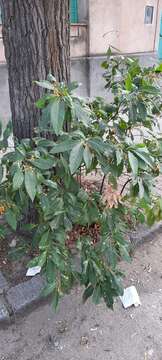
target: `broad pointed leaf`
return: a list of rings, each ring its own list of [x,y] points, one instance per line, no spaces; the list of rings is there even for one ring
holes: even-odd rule
[[[92,157],[93,159],[92,153],[87,145],[86,144],[83,155],[84,161],[86,165],[87,169],[89,169],[92,163]]]
[[[129,161],[132,171],[136,176],[138,172],[138,160],[135,155],[131,152],[129,150],[128,155]]]
[[[0,184],[2,182],[3,178],[3,167],[0,163]]]
[[[74,105],[74,111],[76,118],[86,126],[88,126],[91,120],[91,116],[92,114],[89,108],[87,107],[79,101],[77,100],[75,100]]]
[[[51,123],[55,132],[56,135],[59,135],[63,128],[63,126],[65,115],[65,103],[59,99],[58,99],[52,103],[51,108]]]
[[[73,140],[69,139],[62,142],[58,143],[57,142],[51,150],[50,153],[53,154],[61,153],[72,150],[72,149],[78,142],[78,140]]]
[[[54,90],[54,88],[53,83],[52,85],[49,81],[43,80],[45,81],[35,81],[35,85],[36,84],[41,87],[49,90]]]
[[[24,176],[23,171],[19,168],[18,168],[14,175],[13,180],[13,190],[15,191],[19,189],[22,185],[24,180]]]
[[[139,196],[141,200],[144,196],[145,190],[144,188],[142,179],[139,179],[138,183],[139,187]]]
[[[6,220],[7,222],[14,231],[16,231],[17,225],[17,221],[16,216],[13,210],[12,209],[8,209],[5,215]]]
[[[36,188],[37,184],[36,176],[33,170],[34,169],[26,169],[25,172],[25,187],[28,194],[31,200],[34,201],[34,199],[36,195],[36,190],[37,192]]]
[[[74,174],[79,167],[80,167],[83,157],[83,152],[84,150],[83,143],[80,143],[76,145],[72,150],[70,154],[70,158],[69,160],[70,164],[70,168],[71,174]]]
[[[154,163],[153,160],[153,158],[149,155],[151,154],[144,152],[146,151],[140,151],[140,149],[136,150],[134,152],[137,156],[138,157],[142,160],[148,165],[152,168]]]
[[[131,91],[132,89],[132,80],[130,75],[129,73],[125,81],[125,87],[127,91]]]
[[[42,170],[47,170],[51,168],[56,164],[55,159],[51,158],[43,159],[45,158],[41,158],[39,159],[31,160],[30,162],[36,167]]]
[[[83,296],[83,303],[85,303],[89,297],[91,297],[93,293],[94,289],[94,288],[91,284],[89,287],[85,289]]]

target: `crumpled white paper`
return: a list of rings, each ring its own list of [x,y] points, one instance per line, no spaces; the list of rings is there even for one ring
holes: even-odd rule
[[[136,289],[135,286],[130,286],[132,287],[129,287],[125,289],[124,288],[124,292],[123,296],[120,296],[120,299],[123,305],[123,306],[125,309],[134,305],[135,307],[139,307],[137,306],[141,305],[140,299]]]
[[[36,275],[40,273],[41,271],[41,267],[40,266],[36,266],[34,267],[28,268],[26,275],[27,277],[31,277]]]

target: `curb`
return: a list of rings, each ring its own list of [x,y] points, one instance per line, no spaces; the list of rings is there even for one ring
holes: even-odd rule
[[[8,283],[1,271],[0,272],[0,325],[10,324],[14,319],[16,315],[24,314],[28,310],[29,310],[35,305],[39,305],[44,302],[44,298],[42,297],[41,292],[45,284],[44,279],[39,275],[36,276],[29,280],[19,284],[10,288]],[[140,225],[137,230],[129,234],[130,241],[134,250],[139,246],[145,242],[153,240],[155,235],[162,232],[162,222],[160,222],[150,228],[143,225]]]
[[[38,275],[31,279],[10,288],[5,278],[0,271],[0,325],[10,324],[14,319],[16,315],[23,314],[28,310],[35,305],[39,305],[44,299],[41,294],[41,292],[45,285],[45,282],[42,277]]]
[[[139,246],[145,242],[147,242],[153,240],[155,235],[156,235],[161,232],[162,232],[162,221],[159,222],[151,227],[150,228],[145,225],[139,225],[136,231],[131,232],[129,236],[131,244],[132,244],[133,249],[135,249]]]

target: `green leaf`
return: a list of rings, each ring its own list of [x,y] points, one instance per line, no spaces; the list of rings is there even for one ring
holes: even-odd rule
[[[142,179],[139,179],[138,183],[139,187],[139,196],[141,200],[144,196],[145,189],[144,188]]]
[[[58,99],[54,101],[51,106],[51,123],[55,132],[56,135],[58,136],[63,129],[63,125],[65,116],[65,103],[59,99]]]
[[[60,217],[64,212],[64,210],[60,210],[58,215],[56,216],[55,217],[49,224],[52,231],[58,229],[60,225]]]
[[[81,164],[83,157],[83,152],[84,150],[83,143],[80,143],[76,145],[72,150],[70,154],[69,162],[71,174],[74,174]]]
[[[44,131],[44,130],[48,131],[49,129],[50,122],[51,110],[51,103],[50,103],[43,109],[42,110],[41,116],[39,124],[39,128]]]
[[[38,266],[40,266],[42,268],[46,262],[47,260],[47,251],[45,250],[39,257]]]
[[[42,235],[39,245],[39,249],[41,250],[45,250],[47,246],[47,243],[49,235],[49,231],[47,231]]]
[[[89,297],[91,297],[93,293],[94,289],[95,288],[91,285],[87,288],[86,288],[83,294],[83,303],[85,303]]]
[[[131,152],[129,150],[128,155],[129,162],[132,170],[132,171],[136,176],[138,172],[138,160],[135,155]]]
[[[58,188],[57,183],[51,180],[46,180],[45,179],[44,184],[50,188],[54,189],[55,190],[59,189]]]
[[[140,148],[132,151],[137,155],[135,156],[139,157],[141,159],[148,165],[152,168],[154,163],[153,160],[153,159],[149,153],[145,152],[145,148],[144,151],[142,148],[140,149]]]
[[[34,230],[37,226],[38,225],[34,224],[30,223],[32,224],[24,224],[22,225],[22,229],[29,232],[30,231]]]
[[[42,109],[46,106],[49,101],[54,99],[54,95],[46,95],[40,99],[36,102],[36,107],[40,109]]]
[[[142,86],[141,90],[142,92],[148,94],[152,95],[156,95],[160,94],[160,88],[158,88],[154,86],[150,85],[146,83]]]
[[[24,175],[22,169],[18,168],[14,175],[13,180],[13,190],[15,191],[19,189],[22,185],[24,180]]]
[[[105,69],[108,69],[109,65],[107,61],[105,61],[101,63],[101,67]]]
[[[71,92],[77,88],[78,88],[79,85],[77,81],[75,81],[71,82],[69,85],[68,83],[68,88],[69,92]]]
[[[121,282],[120,278],[118,278],[115,274],[111,273],[110,276],[112,280],[112,287],[115,291],[116,289],[117,295],[123,296],[124,290],[121,284]],[[130,257],[129,260],[127,261],[130,261]]]
[[[137,120],[137,106],[133,103],[131,102],[129,106],[129,121],[134,122],[138,121]]]
[[[54,290],[56,286],[56,284],[54,281],[53,283],[47,284],[47,286],[42,290],[41,295],[44,297],[46,297],[52,293],[53,293]]]
[[[108,57],[112,56],[112,53],[111,46],[109,46],[107,51],[106,54]]]
[[[145,120],[147,116],[147,109],[144,103],[139,101],[138,104],[138,108],[140,119]]]
[[[131,263],[131,258],[127,250],[126,246],[120,246],[120,252],[123,259],[129,263]]]
[[[48,81],[44,80],[45,81],[34,81],[34,83],[43,88],[50,90],[54,90],[54,85],[52,84]]]
[[[116,152],[117,166],[120,165],[123,159],[123,152],[119,149],[117,149]]]
[[[105,142],[100,138],[99,137],[95,137],[93,138],[89,140],[88,139],[88,144],[91,146],[94,151],[100,153],[104,153],[108,154],[112,152],[112,146],[109,144]]]
[[[56,143],[52,149],[51,149],[50,153],[53,154],[61,153],[72,150],[73,147],[77,144],[78,144],[78,140],[75,140],[69,139],[67,140],[66,140],[60,143]]]
[[[160,73],[162,72],[162,63],[160,64],[159,65],[155,67],[155,72]]]
[[[31,169],[26,169],[25,172],[25,187],[27,192],[29,196],[32,201],[33,202],[36,195],[36,193],[37,181],[36,176],[33,170]]]
[[[86,166],[88,170],[91,166],[92,162],[92,157],[93,159],[92,153],[87,145],[86,144],[83,155],[84,161],[86,165]]]
[[[64,215],[64,226],[66,230],[67,231],[71,231],[73,227],[73,225],[69,218],[67,217],[69,216]]]
[[[13,130],[12,126],[12,122],[10,120],[7,124],[7,125],[3,133],[3,141],[5,146],[8,146],[8,142],[7,141],[12,132],[12,128]]]
[[[55,142],[51,140],[45,139],[35,139],[35,142],[37,146],[42,147],[53,147],[55,144]]]
[[[54,292],[52,300],[52,307],[56,312],[56,310],[58,306],[59,298],[59,294],[58,289],[55,289]]]
[[[147,217],[147,222],[149,226],[152,226],[153,225],[155,221],[155,217],[152,209],[151,208],[148,212]]]
[[[8,209],[5,215],[5,218],[7,222],[14,231],[16,231],[17,225],[17,221],[16,216],[13,210],[12,209]]]
[[[24,244],[21,245],[15,248],[13,248],[10,250],[9,251],[8,255],[11,261],[18,261],[20,260],[21,262],[22,257],[26,255],[28,250],[27,246]]]
[[[125,81],[125,87],[127,91],[131,91],[133,87],[132,84],[132,80],[130,75],[129,73]]]
[[[55,76],[50,73],[49,73],[47,77],[47,79],[50,83],[53,82],[51,83],[56,83],[56,79]]]
[[[75,99],[74,104],[74,111],[76,118],[86,126],[88,126],[90,124],[91,118],[92,113],[91,113],[90,109],[86,106],[84,105],[86,104],[82,103],[77,99]]]
[[[41,158],[33,160],[30,160],[30,163],[41,170],[48,170],[52,168],[56,163],[55,159],[51,158],[48,157],[47,159]]]
[[[7,232],[4,225],[0,225],[0,240],[5,238],[7,236]]]
[[[34,267],[39,265],[39,256],[38,256],[34,258],[28,262],[27,267],[30,268]]]
[[[102,294],[100,285],[96,285],[96,286],[93,292],[92,300],[94,304],[98,305],[100,303],[101,297]]]
[[[3,167],[0,163],[0,184],[2,182],[3,176]]]

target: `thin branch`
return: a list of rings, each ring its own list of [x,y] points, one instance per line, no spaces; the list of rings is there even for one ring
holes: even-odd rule
[[[120,194],[121,196],[126,186],[132,179],[133,178],[129,178],[125,183],[122,188]]]
[[[102,194],[104,184],[106,176],[107,175],[104,175],[102,181],[100,190],[100,194]]]
[[[82,171],[80,166],[80,175],[79,173],[80,181],[80,188],[82,185]]]

